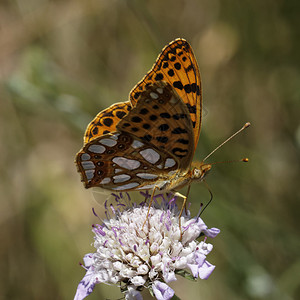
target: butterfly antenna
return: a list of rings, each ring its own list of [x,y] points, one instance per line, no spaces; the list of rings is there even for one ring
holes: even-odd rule
[[[210,199],[206,205],[205,205],[203,209],[201,208],[203,207],[201,207],[197,216],[197,218],[199,218],[208,206],[212,202],[213,198],[213,196],[212,192],[209,187],[205,180],[202,181],[205,183],[206,187],[208,190],[210,194]]]
[[[230,140],[233,138],[245,129],[249,127],[251,125],[250,122],[246,122],[248,123],[245,123],[245,125],[232,135],[223,142],[210,153],[203,159],[203,162],[213,154],[225,144]]]

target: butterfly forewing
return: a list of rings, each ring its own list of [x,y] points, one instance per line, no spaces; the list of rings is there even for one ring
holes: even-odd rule
[[[97,115],[90,123],[87,127],[84,137],[84,144],[85,144],[94,139],[105,134],[116,131],[116,126],[121,119],[130,111],[131,105],[129,101],[126,102],[122,102],[114,104],[97,114]]]
[[[150,142],[153,147],[159,150],[164,149],[179,161],[179,169],[184,170],[189,167],[193,157],[194,139],[190,116],[186,106],[176,92],[168,82],[159,81],[145,87],[145,90],[141,93],[135,106],[117,125],[117,130],[130,133],[142,141]]]
[[[194,150],[196,148],[200,133],[202,110],[202,99],[201,80],[198,65],[191,46],[183,39],[176,39],[164,48],[162,52],[158,57],[156,62],[152,68],[147,74],[132,90],[130,94],[130,99],[133,107],[136,103],[141,93],[149,83],[163,80],[171,84],[187,107],[189,112],[192,123],[192,127],[194,132]]]

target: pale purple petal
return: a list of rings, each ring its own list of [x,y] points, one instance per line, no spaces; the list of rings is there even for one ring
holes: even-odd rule
[[[198,228],[202,231],[205,231],[207,228],[207,226],[201,218],[198,218],[197,220],[197,224]]]
[[[166,284],[162,282],[156,280],[152,286],[153,291],[155,296],[157,300],[167,300],[171,299],[174,295],[175,292]]]
[[[208,278],[211,274],[215,268],[215,266],[206,261],[205,261],[203,265],[199,268],[199,278],[204,279],[208,279]]]
[[[220,232],[220,229],[216,228],[209,228],[211,229],[207,229],[202,232],[208,237],[213,238],[217,236]]]
[[[93,263],[94,261],[93,256],[94,254],[92,253],[88,253],[90,254],[86,254],[83,259],[85,267],[89,268]]]
[[[173,282],[171,281],[176,281],[177,279],[174,272],[173,271],[171,272],[167,272],[163,274],[163,277],[166,283]]]
[[[125,297],[126,300],[143,300],[143,298],[140,292],[133,288],[134,287],[129,286],[127,291]]]
[[[195,254],[195,261],[198,265],[200,267],[202,266],[206,258],[206,256],[204,254],[197,252]]]
[[[91,294],[95,286],[96,282],[96,281],[93,274],[91,270],[89,269],[86,273],[84,277],[80,282],[77,288],[76,294],[74,298],[74,300],[79,300],[83,299],[89,295],[90,294]]]
[[[187,265],[191,271],[195,279],[196,278],[198,277],[198,265],[194,264],[187,264]]]

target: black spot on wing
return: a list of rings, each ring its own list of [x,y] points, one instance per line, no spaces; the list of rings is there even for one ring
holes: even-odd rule
[[[179,143],[187,145],[189,142],[187,139],[180,138],[182,139],[179,139],[175,142],[179,142]]]
[[[162,143],[167,143],[168,141],[168,137],[164,136],[161,137],[161,136],[157,137],[156,136],[156,140]]]
[[[186,84],[184,87],[185,92],[187,93],[191,93],[192,89],[191,90],[191,85],[190,84]]]
[[[173,69],[171,69],[168,71],[168,75],[172,77],[173,77],[175,73],[174,73]]]
[[[157,120],[157,116],[156,115],[152,115],[148,118],[152,121],[153,121]]]
[[[177,63],[174,64],[174,67],[178,70],[182,69],[181,68],[181,64],[177,62]]]
[[[187,118],[187,115],[183,113],[181,114],[174,114],[173,117],[175,120],[183,119]]]
[[[136,116],[135,116],[131,118],[132,122],[138,123],[142,122],[142,119],[140,117]]]
[[[176,134],[187,133],[187,130],[185,129],[179,128],[181,127],[179,127],[175,128],[173,131],[172,129],[172,134]]]
[[[191,86],[191,90],[194,94],[197,90],[197,86],[196,83],[192,83]]]
[[[134,95],[134,98],[137,99],[140,95],[141,93],[140,92],[136,92]],[[129,110],[130,110],[130,109],[129,108]]]
[[[185,67],[186,72],[188,72],[194,69],[194,65],[191,63],[186,69]]]
[[[113,120],[110,118],[106,118],[103,120],[103,124],[108,127],[109,127],[113,124]]]
[[[127,114],[123,111],[118,111],[117,110],[116,115],[119,119],[121,119]]]
[[[188,103],[186,103],[186,105],[190,113],[192,113],[196,114],[196,105],[191,105]]]
[[[152,140],[152,136],[150,135],[146,135],[141,138],[143,141],[150,142]]]
[[[167,118],[167,119],[171,118],[171,117],[169,113],[162,113],[159,115],[163,118]]]
[[[178,89],[182,90],[183,89],[183,85],[182,85],[181,81],[175,81],[174,83],[173,81],[173,86]]]
[[[161,131],[167,131],[169,129],[169,125],[167,124],[162,124],[157,128]]]
[[[180,158],[182,158],[186,156],[188,152],[188,150],[187,149],[183,149],[176,147],[172,149],[172,153],[176,156]]]
[[[155,80],[158,81],[162,80],[164,76],[163,75],[162,73],[158,73],[155,77]]]
[[[92,130],[92,134],[95,135],[99,134],[98,133],[98,127],[94,127]]]
[[[140,114],[145,115],[149,112],[148,109],[144,108],[140,110]]]

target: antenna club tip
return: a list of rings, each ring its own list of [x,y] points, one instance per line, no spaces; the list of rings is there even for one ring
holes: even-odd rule
[[[244,126],[242,127],[246,128],[252,125],[251,124],[250,122],[246,122]]]
[[[249,159],[248,158],[244,158],[243,157],[242,162],[249,162]]]

